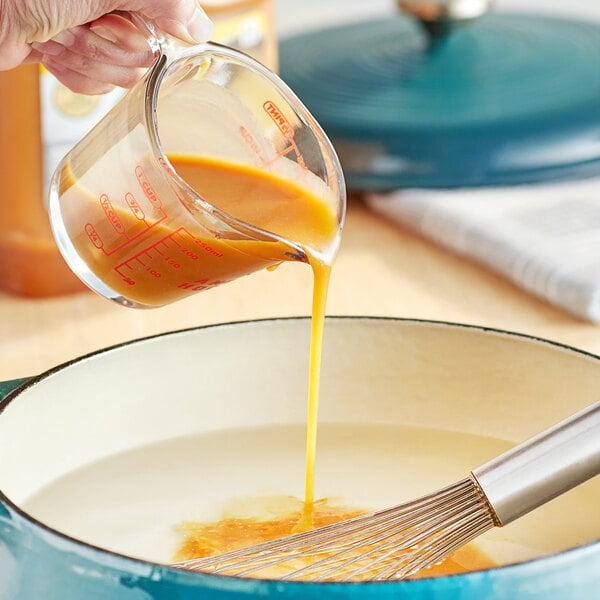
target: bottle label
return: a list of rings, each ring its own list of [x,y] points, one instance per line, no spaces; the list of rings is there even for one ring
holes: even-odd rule
[[[50,180],[58,164],[68,152],[112,107],[123,95],[124,90],[118,88],[107,94],[94,96],[75,93],[62,84],[44,68],[40,66],[40,89],[41,133],[43,149],[45,198]]]

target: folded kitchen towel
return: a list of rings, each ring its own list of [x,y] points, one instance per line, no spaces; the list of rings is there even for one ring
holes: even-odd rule
[[[514,187],[440,190],[408,189],[382,194],[371,194],[366,199],[368,206],[375,211],[422,234],[426,237],[458,253],[472,258],[502,274],[529,291],[580,317],[600,324],[600,177],[575,181]]]

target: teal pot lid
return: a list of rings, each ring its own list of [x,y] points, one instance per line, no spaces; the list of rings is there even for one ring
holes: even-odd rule
[[[280,53],[282,77],[314,114],[329,135],[340,156],[350,188],[380,190],[402,187],[444,187],[509,185],[589,176],[600,173],[600,24],[521,14],[490,14],[469,25],[460,28],[432,46],[419,22],[402,15],[312,32],[282,42]]]

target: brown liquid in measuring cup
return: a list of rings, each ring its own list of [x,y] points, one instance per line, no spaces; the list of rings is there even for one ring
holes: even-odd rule
[[[298,260],[298,253],[287,244],[269,239],[250,239],[234,231],[211,231],[211,223],[205,223],[184,207],[170,207],[167,215],[157,193],[152,190],[145,195],[137,192],[125,194],[125,201],[104,194],[96,199],[91,197],[81,184],[75,182],[64,172],[61,186],[87,202],[71,202],[73,207],[84,206],[82,214],[72,220],[84,224],[71,238],[77,251],[86,264],[103,282],[138,306],[152,307],[166,304],[286,260]],[[320,253],[334,242],[339,234],[337,216],[331,204],[297,184],[254,168],[211,159],[169,156],[171,163],[182,177],[208,202],[237,219],[295,242],[303,248],[314,269],[325,263]],[[144,166],[138,165],[138,178],[144,186]]]

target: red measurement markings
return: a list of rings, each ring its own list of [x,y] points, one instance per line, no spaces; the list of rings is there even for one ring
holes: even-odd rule
[[[135,169],[135,174],[144,195],[150,202],[156,211],[160,213],[158,217],[153,223],[149,223],[145,211],[132,192],[127,192],[124,196],[125,203],[134,217],[146,227],[132,236],[127,230],[121,219],[115,210],[107,194],[101,194],[99,200],[106,217],[118,235],[124,238],[122,242],[114,245],[109,249],[105,248],[105,243],[92,223],[86,223],[84,229],[92,244],[108,256],[120,250],[166,219],[168,215],[163,208],[162,203],[149,182],[142,167],[138,165]]]
[[[195,239],[194,242],[203,249],[203,250],[216,257],[219,258],[223,257],[223,254],[215,250],[209,245],[207,243],[200,239]]]
[[[182,283],[176,287],[187,290],[191,292],[202,291],[208,290],[213,288],[224,283],[226,283],[231,280],[210,280],[207,278],[199,279],[192,282]]]
[[[272,119],[286,138],[292,141],[294,137],[294,128],[289,123],[281,111],[274,102],[269,100],[263,103],[263,108]]]
[[[296,154],[296,160],[300,167],[306,170],[307,168],[303,158],[295,141],[294,137],[295,133],[294,129],[282,112],[273,101],[268,100],[263,103],[263,108],[279,129],[284,137],[289,141],[290,146],[278,153],[265,164],[273,163],[278,158],[287,154],[292,151]]]
[[[284,156],[293,151],[296,155],[296,161],[303,170],[307,170],[307,168],[303,158],[295,144],[288,147],[281,151],[275,154],[272,158],[267,161],[263,160],[264,165],[268,165],[273,163],[279,158]]]
[[[120,235],[126,235],[125,228],[121,221],[115,212],[113,207],[107,195],[106,194],[102,194],[99,199],[102,208],[108,220],[111,224],[115,231]]]
[[[125,193],[125,200],[128,206],[133,214],[138,220],[146,222],[145,219],[145,214],[143,210],[136,200],[134,196],[131,192]]]
[[[267,161],[263,158],[261,150],[259,145],[256,141],[253,135],[242,125],[239,129],[240,134],[243,140],[247,143],[250,148],[258,157],[263,164],[267,164]]]
[[[179,245],[173,237],[180,232],[179,230],[168,235],[124,261],[115,267],[115,271],[128,283],[132,285],[136,282],[130,277],[134,274],[149,274],[155,277],[162,277],[162,272],[150,265],[155,265],[159,262],[156,259],[164,256],[164,252],[169,250],[170,242]]]
[[[101,238],[94,227],[91,223],[85,223],[84,229],[88,237],[93,245],[97,248],[103,250],[103,242]]]
[[[142,277],[162,278],[166,273],[165,269],[181,269],[183,261],[196,261],[201,259],[201,254],[197,247],[217,258],[224,256],[216,251],[202,240],[193,237],[186,229],[182,227],[159,240],[115,267],[115,271],[121,276],[124,281],[130,285],[134,285]],[[210,280],[206,278],[175,284],[178,288],[192,292],[209,289],[226,282],[223,280]]]
[[[199,252],[193,244],[197,244],[203,251],[210,253],[214,257],[219,258],[223,256],[201,240],[195,238],[184,228],[182,227],[159,240],[116,266],[115,270],[127,284],[134,285],[139,278],[148,276],[156,278],[163,277],[166,273],[165,269],[174,270],[182,268],[182,262],[198,261],[201,257]],[[208,289],[225,282],[220,280],[213,280],[203,279],[177,284],[178,287],[192,291],[198,291],[202,289]]]
[[[162,203],[160,199],[154,190],[149,181],[145,173],[143,168],[138,164],[135,169],[135,174],[140,185],[145,195],[148,199],[156,208],[162,208]]]
[[[133,241],[142,236],[162,222],[167,218],[167,214],[161,209],[161,216],[153,224],[148,224],[145,215],[143,211],[136,202],[132,194],[129,193],[124,197],[131,211],[136,218],[144,223],[146,227],[134,235],[129,235],[124,227],[119,233],[125,238],[123,242],[114,246],[109,250],[105,248],[104,242],[99,234],[91,223],[86,223],[84,229],[92,244],[97,248],[103,251],[106,256],[109,256],[125,247]]]

